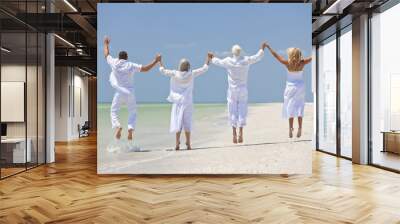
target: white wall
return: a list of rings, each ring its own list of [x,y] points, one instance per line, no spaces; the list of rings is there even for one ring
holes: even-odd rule
[[[56,67],[56,80],[55,87],[56,85],[55,98],[55,124],[56,126],[55,141],[67,141],[79,138],[78,125],[83,125],[88,119],[88,77],[76,69],[71,67]],[[80,104],[82,108],[79,108]]]
[[[69,80],[68,71],[68,67],[56,67],[55,70],[55,114],[54,112],[55,118],[55,141],[68,141],[68,122],[69,112],[68,110],[69,106],[68,102],[69,98],[68,94],[69,90],[68,91],[70,81]]]
[[[44,75],[41,66],[34,66],[22,64],[3,64],[1,67],[2,82],[10,81],[11,82],[24,82],[26,85],[26,108],[24,103],[24,105],[21,112],[27,115],[27,120],[20,122],[7,122],[7,137],[12,138],[24,138],[25,134],[29,140],[32,153],[32,161],[35,162],[37,157],[40,163],[44,163],[45,156],[44,154],[45,140],[44,138],[45,132],[44,128],[45,124],[44,106],[45,92],[43,88],[44,86]],[[0,109],[9,113],[12,113],[11,108],[4,107]],[[23,90],[21,94],[23,94]]]
[[[74,100],[74,106],[72,109],[72,111],[71,128],[72,126],[71,133],[70,133],[73,137],[74,138],[78,138],[79,133],[77,128],[78,124],[83,125],[85,121],[88,121],[88,77],[86,76],[82,76],[82,72],[81,74],[77,69],[76,71],[75,69],[74,81],[73,86],[74,84],[74,96],[72,96]],[[79,73],[77,76],[76,73],[78,71]]]
[[[1,81],[8,82],[6,81],[11,81],[23,82],[27,83],[25,79],[26,77],[26,70],[29,75],[28,78],[28,82],[29,86],[34,88],[27,88],[27,106],[32,108],[27,108],[28,136],[29,138],[30,130],[35,130],[36,135],[36,120],[37,122],[36,107],[41,105],[37,105],[36,92],[36,83],[37,81],[30,78],[30,74],[36,74],[36,66],[29,66],[25,67],[25,65],[11,64],[5,64],[1,66]],[[9,137],[25,137],[25,130],[26,122],[8,122],[7,133]],[[7,110],[7,108],[2,108],[2,110]]]
[[[25,65],[11,64],[7,65],[2,65],[1,68],[1,80],[4,81],[18,81],[25,82],[26,69]],[[25,126],[26,126],[24,122],[12,122],[7,124],[7,133],[8,137],[25,137]],[[8,108],[1,108],[1,110],[5,110]]]

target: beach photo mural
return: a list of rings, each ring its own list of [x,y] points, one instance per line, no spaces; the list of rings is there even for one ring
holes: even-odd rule
[[[313,120],[314,113],[312,75],[311,4],[267,4],[261,3],[215,4],[147,4],[103,3],[98,5],[98,61],[98,96],[97,169],[99,174],[311,174],[314,127]]]

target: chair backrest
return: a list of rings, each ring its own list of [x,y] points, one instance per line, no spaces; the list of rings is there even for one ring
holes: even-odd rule
[[[90,122],[89,121],[85,121],[84,126],[83,124],[82,128],[90,128]]]

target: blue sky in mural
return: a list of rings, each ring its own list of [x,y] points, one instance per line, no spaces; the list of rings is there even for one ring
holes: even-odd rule
[[[189,59],[193,68],[203,66],[207,51],[214,51],[218,57],[228,56],[232,45],[237,44],[241,45],[246,55],[256,54],[262,41],[266,41],[281,54],[285,54],[286,48],[291,47],[298,47],[302,49],[305,56],[309,56],[311,52],[311,4],[251,4],[247,3],[239,4],[98,4],[98,102],[111,102],[114,91],[108,81],[110,70],[103,56],[103,36],[111,36],[111,53],[115,58],[120,50],[128,51],[129,60],[137,63],[146,64],[150,62],[156,53],[162,53],[165,67],[175,69],[181,58]],[[252,66],[249,73],[249,102],[282,102],[286,76],[286,69],[267,52],[262,61]],[[225,70],[215,66],[211,66],[208,72],[195,80],[194,102],[226,102],[227,76]],[[135,73],[135,89],[138,102],[165,102],[169,91],[169,78],[160,75],[158,67],[147,73]],[[311,65],[305,67],[307,87],[306,97],[307,101],[312,101],[311,82]]]

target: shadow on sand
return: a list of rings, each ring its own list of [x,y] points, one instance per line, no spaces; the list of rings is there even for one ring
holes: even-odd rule
[[[228,145],[218,146],[198,147],[193,148],[190,150],[184,149],[177,150],[169,148],[167,149],[152,149],[154,150],[143,149],[137,146],[131,147],[127,145],[129,144],[125,144],[118,146],[115,150],[115,152],[136,153],[154,152],[157,151],[176,151],[176,152],[200,150],[213,149],[234,148],[238,148],[250,146],[269,145],[285,144],[289,143],[310,142],[313,140],[294,140],[292,141],[286,141],[270,142],[256,143],[248,144],[244,144]]]
[[[273,145],[289,143],[307,142],[311,142],[313,140],[296,140],[292,141],[288,141],[272,142],[257,143],[249,144],[240,144],[232,145],[216,146],[202,147],[192,148],[192,150],[183,149],[177,150],[180,151],[189,151],[198,150],[211,149],[230,148],[237,148],[249,146],[269,145]],[[167,149],[167,151],[177,151],[174,149]],[[149,149],[148,151],[150,151]]]

